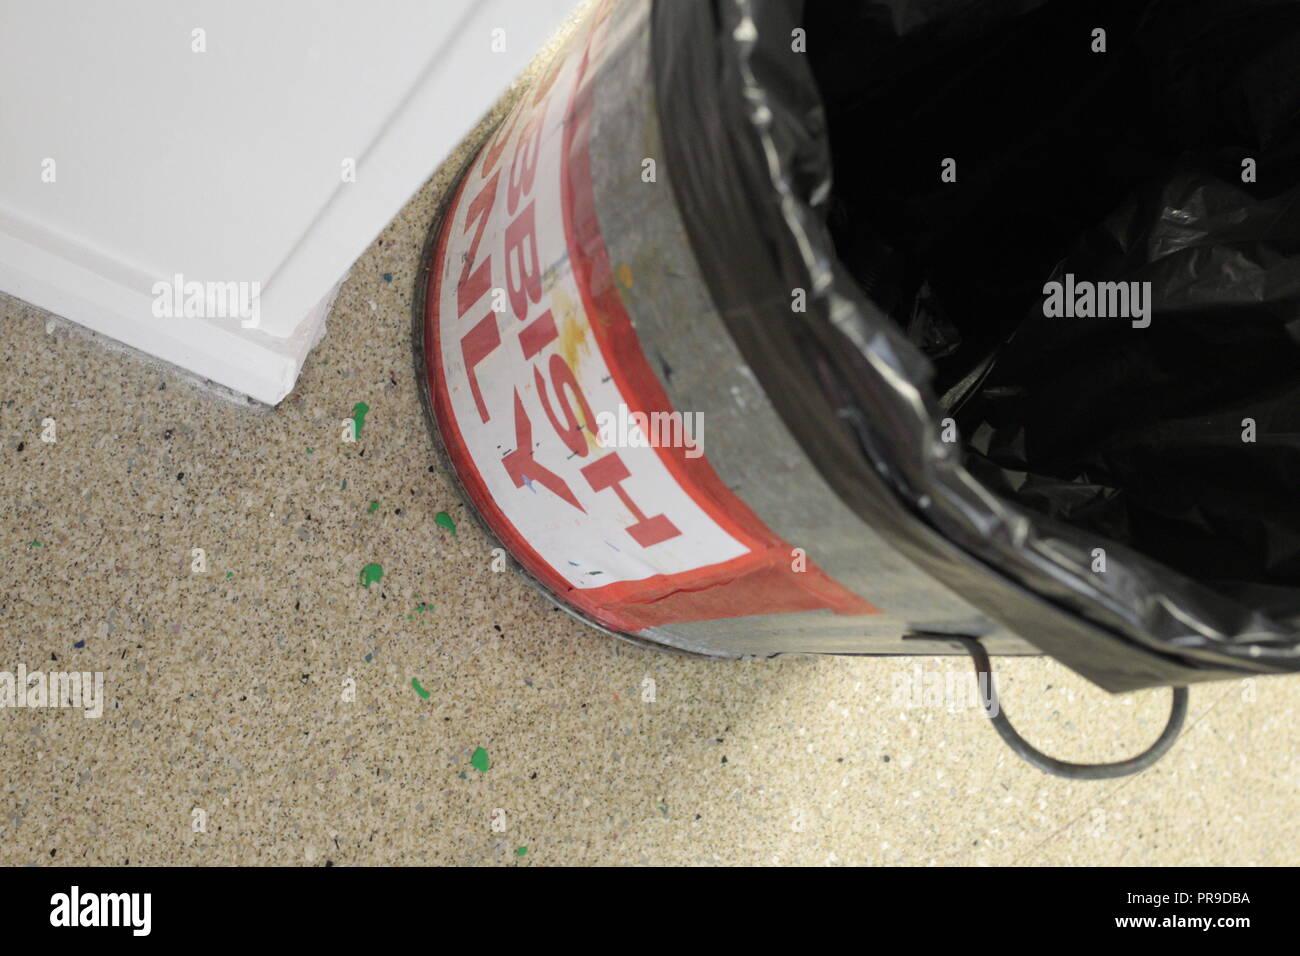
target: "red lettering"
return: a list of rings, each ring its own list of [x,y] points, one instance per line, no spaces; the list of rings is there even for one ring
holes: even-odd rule
[[[551,310],[547,309],[544,313],[521,330],[519,337],[525,360],[529,360],[558,336]]]
[[[631,476],[617,452],[611,452],[580,470],[593,490],[598,492],[611,486],[619,498],[638,521],[625,529],[641,547],[646,548],[677,536],[681,533],[665,515],[658,515],[648,519],[620,484]]]
[[[491,276],[491,261],[490,256],[471,272],[495,199],[500,175],[499,170],[476,196],[469,206],[464,231],[468,232],[472,223],[477,219],[478,225],[465,258],[457,288],[458,317],[463,315],[490,288]]]
[[[514,403],[516,448],[502,458],[502,463],[517,488],[535,481],[580,511],[585,512],[568,486],[560,477],[537,462],[533,456],[532,427],[517,390],[514,391]]]
[[[490,417],[482,395],[475,368],[483,359],[500,345],[500,336],[495,313],[490,311],[486,317],[474,326],[462,339],[462,350],[471,392],[482,421],[487,422]]]
[[[534,184],[545,110],[543,105],[535,114],[521,134],[521,141],[516,150],[509,175],[507,197],[507,214],[513,216],[521,196],[531,192]]]
[[[518,216],[507,226],[505,234],[506,279],[512,308],[516,317],[521,320],[527,316],[530,301],[536,304],[541,298],[541,274],[535,230],[535,206],[531,201]]]
[[[545,381],[540,371],[534,367],[535,384],[545,413],[556,433],[573,453],[582,457],[587,457],[589,445],[583,434],[583,426],[592,430],[595,420],[590,407],[571,369],[562,357],[557,354],[551,356],[549,365],[553,386],[567,425],[562,428],[547,397]],[[584,419],[580,425],[565,391],[566,387],[575,396]]]

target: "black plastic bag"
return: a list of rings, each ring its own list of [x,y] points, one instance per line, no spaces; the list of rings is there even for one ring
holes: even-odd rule
[[[657,0],[652,24],[657,98],[677,198],[716,302],[744,355],[837,493],[924,569],[1041,648],[1110,691],[1300,669],[1300,27],[1300,4],[1291,0],[818,2]],[[1051,281],[1150,283],[1147,317],[1049,318],[1043,303]],[[808,313],[790,312],[790,289],[809,290]],[[961,442],[943,441],[946,420],[955,419]],[[956,182],[940,178],[947,159],[955,160]]]

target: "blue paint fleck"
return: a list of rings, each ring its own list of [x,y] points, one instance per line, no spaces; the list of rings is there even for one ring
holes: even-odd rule
[[[391,273],[384,273],[382,277],[385,282],[392,282],[393,277]]]
[[[79,649],[85,647],[85,639],[74,643],[73,647]]]

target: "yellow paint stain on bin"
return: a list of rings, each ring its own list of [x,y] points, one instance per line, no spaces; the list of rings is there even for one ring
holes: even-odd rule
[[[560,323],[559,334],[559,350],[566,363],[576,374],[579,363],[579,351],[586,352],[589,347],[586,337],[587,328],[572,317],[567,317]]]
[[[559,336],[558,351],[576,375],[580,362],[579,353],[589,353],[591,346],[587,338],[588,326],[569,298],[561,294],[553,296],[552,309],[556,319]]]
[[[592,345],[587,337],[589,326],[576,310],[572,301],[557,289],[552,291],[552,310],[557,319],[557,326],[559,335],[558,352],[576,378],[580,362],[580,353],[589,354]],[[584,434],[589,447],[596,449],[602,447],[598,441],[596,423],[587,421],[584,425]]]
[[[631,289],[633,285],[633,274],[629,264],[623,263],[618,269],[616,274],[619,281],[623,284],[625,288]]]

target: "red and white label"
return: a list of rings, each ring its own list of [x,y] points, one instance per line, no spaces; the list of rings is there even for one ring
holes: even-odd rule
[[[672,411],[661,385],[647,364],[618,290],[636,279],[626,269],[612,270],[595,213],[588,148],[593,89],[611,6],[604,5],[506,119],[466,172],[448,210],[431,265],[426,300],[427,371],[440,432],[462,482],[478,511],[520,562],[561,597],[609,627],[628,632],[671,622],[828,608],[839,613],[878,613],[870,603],[835,583],[768,530],[718,478],[704,457],[688,457],[684,448],[602,446],[596,416],[621,407],[640,412]]]

